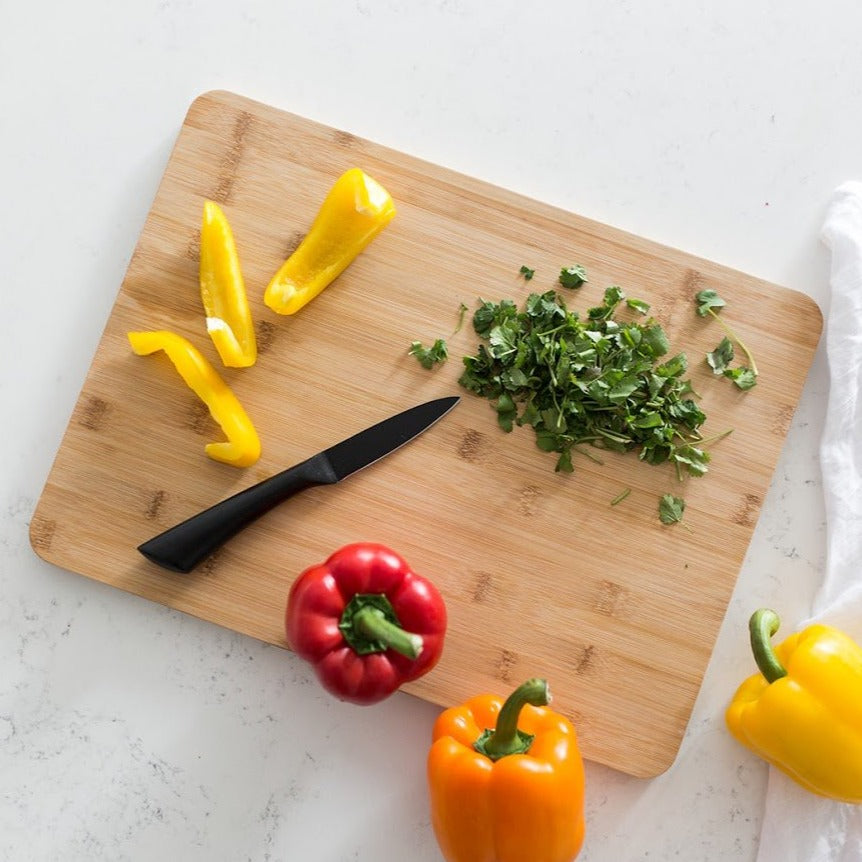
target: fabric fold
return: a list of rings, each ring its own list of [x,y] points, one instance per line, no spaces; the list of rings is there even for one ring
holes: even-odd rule
[[[814,597],[810,617],[795,628],[802,628],[813,622],[824,622],[841,629],[862,644],[862,421],[862,182],[844,182],[832,195],[820,237],[831,252],[830,301],[826,326],[826,351],[829,374],[829,397],[820,453],[826,516],[826,564],[823,580]],[[862,807],[820,798],[802,789],[777,769],[770,768],[757,862],[862,862]]]

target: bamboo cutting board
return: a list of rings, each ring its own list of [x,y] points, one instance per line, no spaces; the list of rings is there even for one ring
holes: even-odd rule
[[[188,112],[34,516],[30,538],[38,555],[59,566],[282,647],[286,591],[299,572],[348,542],[374,540],[392,547],[439,586],[447,602],[451,627],[438,668],[406,690],[444,706],[486,689],[504,694],[530,675],[548,677],[559,709],[575,720],[585,757],[641,777],[656,775],[673,763],[818,340],[822,316],[807,297],[224,91],[198,97]],[[634,454],[576,458],[573,476],[554,473],[555,456],[538,451],[528,428],[502,433],[489,404],[465,391],[457,408],[417,440],[339,485],[305,491],[252,526],[191,575],[170,574],[149,564],[134,550],[139,543],[207,506],[415,403],[459,392],[460,358],[478,346],[469,321],[454,335],[461,302],[474,309],[477,298],[518,300],[554,287],[561,265],[584,265],[591,281],[565,298],[575,310],[598,304],[610,283],[650,303],[677,353],[685,350],[707,420],[704,435],[735,431],[715,446],[708,475],[679,484],[671,468],[643,465]],[[169,328],[189,338],[222,370],[205,330],[197,280],[199,224],[205,197],[221,203],[234,229],[259,338],[260,356],[256,367],[222,371],[257,426],[265,450],[258,464],[243,471],[208,460],[202,448],[221,433],[164,356],[134,357],[126,331]],[[336,282],[297,315],[281,319],[261,301],[269,278],[301,239],[334,179],[356,165],[387,187],[398,207],[396,218]],[[724,335],[717,322],[695,315],[694,293],[711,286],[729,303],[722,313],[754,353],[760,372],[758,385],[746,394],[713,375],[702,359]],[[431,372],[406,354],[411,341],[448,338],[451,360]],[[684,525],[662,526],[657,515],[658,499],[668,491],[687,501]],[[536,268],[531,283],[518,275],[521,264]],[[626,487],[632,491],[619,506],[609,502]]]

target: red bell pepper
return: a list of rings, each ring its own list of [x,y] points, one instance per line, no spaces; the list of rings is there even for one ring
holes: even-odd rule
[[[408,563],[392,550],[376,543],[355,543],[334,552],[324,563],[307,568],[295,581],[289,593],[285,620],[288,645],[301,657],[312,663],[323,686],[339,699],[365,705],[385,699],[402,685],[430,671],[437,662],[442,651],[447,619],[445,604],[436,587],[428,580],[413,572]]]

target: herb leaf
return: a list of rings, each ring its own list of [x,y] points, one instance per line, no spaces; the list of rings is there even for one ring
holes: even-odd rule
[[[413,341],[407,355],[415,356],[424,369],[430,369],[437,364],[445,361],[448,356],[448,348],[445,340],[437,338],[431,347],[425,347],[420,341]]]
[[[664,494],[661,498],[659,504],[659,518],[662,524],[669,525],[681,522],[685,508],[685,500],[670,494]]]
[[[695,298],[698,305],[697,310],[698,315],[705,317],[713,308],[723,308],[726,304],[716,291],[711,289],[705,289],[697,293]]]
[[[503,430],[510,433],[513,429],[514,420],[517,416],[517,410],[514,402],[511,396],[508,392],[502,392],[497,399],[496,404],[496,408],[498,415],[498,423]]]
[[[588,280],[585,269],[580,265],[575,265],[562,268],[559,277],[559,281],[562,286],[566,288],[573,289],[581,287]]]
[[[642,329],[642,343],[647,345],[651,351],[651,355],[655,357],[661,356],[667,353],[669,349],[669,342],[663,329],[659,324],[655,324]]]
[[[626,301],[627,306],[631,309],[636,311],[645,316],[650,310],[650,304],[640,299],[628,298]]]
[[[571,450],[569,449],[562,452],[560,455],[555,468],[555,472],[559,472],[572,473],[574,468],[572,463]]]
[[[711,458],[708,452],[697,446],[691,444],[683,447],[678,447],[675,453],[675,461],[681,473],[683,468],[692,476],[698,477],[704,475],[707,471],[709,462]]]
[[[707,353],[706,358],[707,363],[712,369],[714,374],[718,375],[725,374],[734,358],[734,350],[732,342],[726,337],[724,337],[714,351]]]
[[[533,277],[535,273],[535,270],[526,266],[527,265],[521,265],[519,272],[523,276],[525,281],[530,281]]]
[[[742,390],[748,390],[756,385],[756,376],[752,370],[743,366],[731,369],[729,368],[723,371],[724,376],[732,380],[737,387]]]

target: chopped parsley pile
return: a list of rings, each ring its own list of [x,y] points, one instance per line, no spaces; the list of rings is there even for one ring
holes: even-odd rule
[[[667,357],[669,346],[665,332],[655,320],[616,319],[621,306],[644,316],[650,308],[640,300],[627,300],[620,286],[606,289],[602,305],[589,309],[583,320],[555,290],[530,295],[520,310],[512,300],[483,301],[472,317],[474,330],[483,340],[474,356],[464,356],[465,369],[459,381],[463,387],[493,402],[500,425],[506,432],[521,424],[533,428],[539,449],[558,454],[556,469],[567,473],[573,471],[572,454],[583,444],[623,453],[636,448],[641,459],[651,464],[673,463],[680,474],[699,476],[706,472],[710,455],[696,444],[701,440],[698,430],[707,417],[691,397],[691,384],[684,376],[688,366],[685,353]]]
[[[584,317],[569,308],[556,290],[530,294],[521,308],[511,298],[493,302],[482,299],[472,318],[474,331],[482,340],[475,354],[464,357],[460,385],[493,403],[501,429],[510,433],[516,425],[532,427],[538,448],[557,455],[556,471],[573,472],[573,452],[588,455],[587,446],[618,452],[637,451],[641,460],[653,465],[671,463],[679,479],[706,474],[710,457],[704,446],[727,435],[730,430],[706,441],[699,432],[707,417],[693,399],[686,353],[671,354],[666,332],[649,314],[650,304],[627,296],[618,285],[605,289],[602,304],[588,309]],[[697,314],[715,318],[728,335],[705,359],[715,374],[728,378],[745,391],[756,385],[757,367],[749,350],[717,312],[727,304],[714,290],[702,290],[695,297]],[[448,359],[445,340],[438,339],[429,348],[414,340],[409,351],[427,370]],[[666,493],[660,500],[659,517],[665,525],[680,522],[686,505],[683,499]],[[560,270],[559,285],[575,290],[587,282],[586,271],[579,265]],[[735,340],[750,362],[733,368]],[[524,265],[519,270],[525,281],[531,281],[536,271]],[[610,502],[615,506],[630,494],[627,488]],[[467,309],[462,303],[457,333]]]

